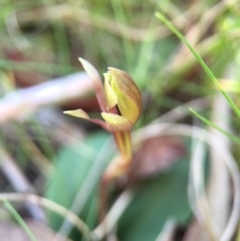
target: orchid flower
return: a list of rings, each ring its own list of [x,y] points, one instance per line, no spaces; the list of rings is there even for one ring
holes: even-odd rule
[[[132,158],[132,149],[130,129],[131,129],[138,119],[142,111],[142,100],[140,91],[132,78],[125,72],[115,68],[109,67],[108,72],[104,74],[105,81],[103,85],[99,74],[95,67],[85,60],[79,57],[79,59],[87,73],[94,82],[94,84],[96,95],[101,111],[101,115],[103,119],[91,119],[86,112],[80,109],[70,111],[66,111],[63,113],[88,120],[101,126],[112,133],[114,137],[120,154],[109,166],[106,170],[104,175],[110,179],[118,177],[127,171]]]

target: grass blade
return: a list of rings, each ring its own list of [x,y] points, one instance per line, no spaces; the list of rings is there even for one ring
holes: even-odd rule
[[[238,144],[240,144],[240,139],[226,131],[222,129],[216,125],[212,122],[207,119],[199,114],[195,111],[193,109],[189,108],[190,111],[198,118],[206,124],[216,129],[226,136],[230,139]]]
[[[205,63],[201,57],[194,48],[187,40],[175,27],[171,22],[164,17],[165,16],[158,12],[155,15],[158,19],[164,23],[177,37],[185,44],[196,58],[202,67],[213,82],[218,88],[224,96],[233,110],[240,119],[240,111],[238,108],[229,96],[224,90],[212,72]]]
[[[8,201],[4,200],[4,205],[12,215],[15,219],[20,225],[22,227],[29,237],[31,241],[38,241],[28,226],[25,222],[17,212],[14,208]]]

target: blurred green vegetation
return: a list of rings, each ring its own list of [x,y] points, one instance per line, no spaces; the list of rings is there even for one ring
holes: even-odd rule
[[[152,121],[174,108],[197,98],[213,96],[217,89],[191,53],[171,31],[154,16],[157,11],[167,16],[195,48],[217,79],[230,79],[238,83],[240,75],[240,7],[239,1],[187,0],[183,1],[157,0],[142,1],[132,0],[95,0],[85,1],[61,0],[24,1],[0,0],[0,96],[23,87],[35,85],[52,79],[83,70],[78,61],[78,57],[85,58],[95,66],[102,75],[109,65],[124,70],[132,76],[141,90],[144,104],[144,111],[136,129],[146,126]],[[84,220],[91,230],[96,227],[99,219],[99,210],[98,187],[101,174],[115,152],[113,141],[106,132],[100,132],[96,127],[69,122],[75,126],[83,129],[84,137],[77,139],[74,143],[54,140],[54,128],[58,131],[54,124],[47,126],[33,114],[28,120],[8,122],[0,135],[1,146],[13,156],[38,193],[64,206],[70,210],[79,192],[84,196],[82,203],[80,197],[75,213]],[[156,240],[168,218],[173,218],[182,226],[187,226],[191,217],[190,207],[187,198],[187,188],[189,164],[189,150],[186,146],[187,154],[169,170],[137,186],[135,196],[119,221],[118,240]],[[81,236],[75,229],[71,234],[71,226],[68,230],[67,224],[63,224],[64,220],[55,214],[49,211],[47,223],[55,230],[67,235],[70,233],[73,240],[80,240]],[[239,123],[234,114],[231,118],[233,131],[239,136]],[[210,106],[202,112],[208,118],[211,114]],[[187,116],[181,122],[191,124],[193,119]],[[238,95],[234,95],[232,100],[240,107]],[[36,156],[43,160],[41,164],[32,161]],[[238,158],[240,154],[236,147],[233,151]],[[239,85],[235,85],[234,92],[240,92]],[[13,190],[7,184],[3,191]],[[113,201],[119,196],[113,192]],[[59,112],[65,107],[56,106]]]

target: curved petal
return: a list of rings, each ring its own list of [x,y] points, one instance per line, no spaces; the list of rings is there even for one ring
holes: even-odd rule
[[[107,109],[111,109],[112,107],[116,106],[118,101],[118,97],[117,96],[113,90],[109,81],[109,77],[110,78],[108,73],[105,73],[104,76],[105,77],[104,86],[106,97],[106,103]]]
[[[115,132],[116,131],[128,131],[132,128],[133,124],[127,119],[125,117],[110,113],[102,112],[101,114],[103,118],[108,124],[111,130],[111,131]]]
[[[107,76],[111,84],[111,86],[114,92],[117,96],[118,98],[118,102],[117,104],[121,113],[121,115],[129,120],[133,123],[135,123],[139,117],[142,111],[142,101],[141,94],[137,86],[132,78],[125,72],[118,69],[113,68],[109,67],[108,75]]]
[[[112,87],[114,90],[118,97],[118,103],[117,105],[120,111],[122,116],[134,123],[136,122],[140,114],[138,105],[136,105],[136,103],[129,98],[129,95],[123,94],[123,92],[119,89],[114,81],[113,80]]]

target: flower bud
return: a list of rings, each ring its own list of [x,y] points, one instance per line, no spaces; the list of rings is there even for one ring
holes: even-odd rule
[[[92,119],[82,110],[73,110],[63,112],[66,114],[85,119],[100,125],[107,130],[113,132],[118,132],[129,131],[137,121],[142,111],[142,103],[141,94],[137,86],[132,78],[125,72],[121,70],[115,68],[109,67],[108,72],[104,74],[105,79],[104,86],[103,86],[98,72],[95,67],[85,60],[80,58],[80,60],[86,71],[94,82],[96,94],[102,113],[101,112],[102,117],[105,121],[98,119]]]
[[[123,131],[128,130],[135,124],[139,117],[142,111],[142,101],[140,92],[134,81],[126,72],[110,67],[108,73],[104,74],[105,78],[105,83],[104,83],[106,99],[107,111],[115,106],[120,113],[118,114],[102,113],[102,116],[107,123],[115,129],[119,125],[118,129]]]

